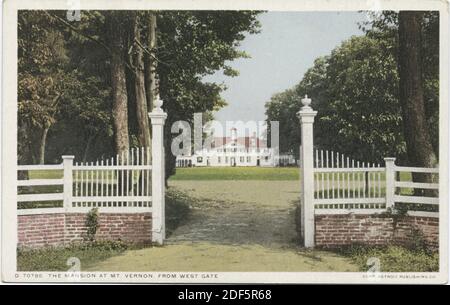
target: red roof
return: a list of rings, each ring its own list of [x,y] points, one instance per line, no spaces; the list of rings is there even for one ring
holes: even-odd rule
[[[236,141],[238,145],[246,146],[244,147],[247,148],[251,148],[252,146],[252,138],[256,140],[254,146],[254,147],[265,148],[267,147],[267,143],[265,141],[255,137],[238,137]],[[212,146],[210,147],[215,148],[220,147],[227,144],[231,142],[231,137],[215,137],[212,142]]]

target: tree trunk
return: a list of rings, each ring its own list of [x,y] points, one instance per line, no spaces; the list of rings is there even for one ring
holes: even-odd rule
[[[149,50],[152,55],[146,53],[145,60],[146,87],[147,99],[147,106],[149,110],[152,110],[155,98],[158,94],[157,75],[157,65],[156,56],[157,38],[156,36],[157,18],[154,12],[149,12],[149,17],[147,18],[148,34],[148,42]]]
[[[45,153],[46,141],[48,133],[50,126],[45,126],[42,132],[39,145],[39,157],[38,155],[39,164],[44,164],[45,162]]]
[[[96,136],[94,135],[90,135],[86,144],[83,155],[82,161],[84,164],[87,160],[88,154],[89,153],[92,142]]]
[[[128,106],[125,69],[124,48],[124,34],[123,21],[116,15],[120,12],[109,12],[106,16],[106,21],[108,28],[108,44],[111,52],[110,57],[111,80],[112,94],[112,99],[113,105],[112,109],[113,116],[114,138],[115,152],[119,154],[124,151],[128,152],[129,146],[128,115],[127,104]]]
[[[407,153],[409,161],[412,166],[425,167],[435,167],[437,163],[437,159],[432,147],[425,117],[423,94],[422,67],[421,58],[421,24],[422,12],[416,11],[401,11],[399,14],[399,54],[398,58],[400,82],[400,101],[403,117],[404,134],[407,147]],[[412,180],[422,182],[432,182],[432,175],[414,174]]]
[[[138,131],[138,136],[141,147],[149,147],[151,139],[150,138],[150,130],[145,85],[144,62],[144,52],[142,48],[141,39],[141,32],[139,23],[140,19],[139,13],[136,13],[134,20],[134,41],[135,39],[134,48],[135,53],[134,60],[134,80],[136,104],[136,111]]]

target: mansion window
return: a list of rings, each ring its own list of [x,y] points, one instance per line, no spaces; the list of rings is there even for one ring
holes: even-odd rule
[[[240,162],[243,163],[244,163],[244,158],[242,155],[240,158]]]
[[[249,156],[247,156],[247,163],[250,163],[251,161],[251,157]]]
[[[201,157],[197,157],[197,161],[198,163],[202,163],[203,162],[203,158]]]
[[[221,161],[221,157],[218,157],[218,162],[220,165]]]

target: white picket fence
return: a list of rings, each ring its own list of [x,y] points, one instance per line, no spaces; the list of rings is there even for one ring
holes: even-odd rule
[[[382,208],[386,203],[385,199],[384,188],[382,180],[385,169],[378,164],[358,161],[338,152],[315,149],[314,183],[315,197],[315,208]]]
[[[71,203],[73,207],[100,207],[104,208],[115,207],[151,207],[151,157],[149,148],[139,147],[141,148],[131,148],[128,153],[124,152],[111,158],[94,162],[86,163],[75,163],[73,169],[74,185]]]
[[[155,101],[153,110],[148,114],[151,122],[152,131],[151,148],[133,148],[128,151],[107,159],[102,159],[87,163],[74,163],[74,156],[62,156],[63,163],[54,165],[18,165],[18,171],[28,171],[32,177],[32,171],[44,171],[40,178],[25,180],[17,180],[18,194],[17,193],[18,215],[33,215],[57,213],[85,213],[93,208],[98,208],[100,213],[143,213],[151,212],[152,236],[152,241],[161,245],[165,238],[165,181],[164,126],[167,115],[161,107],[163,103],[158,97]],[[48,189],[25,194],[25,188],[35,188],[45,187]],[[62,192],[52,192],[58,187]],[[59,178],[41,178],[47,176]]]
[[[395,158],[385,158],[386,166],[382,167],[380,164],[358,161],[338,152],[314,149],[314,199],[315,209],[385,209],[389,207],[393,207],[397,202],[402,203],[429,204],[439,205],[439,198],[422,196],[402,195],[400,191],[404,188],[413,189],[428,189],[439,190],[439,183],[422,183],[410,181],[397,181],[397,172],[402,172],[428,174],[438,175],[439,171],[435,168],[404,167],[395,165]]]
[[[150,148],[132,148],[128,151],[114,157],[85,163],[79,162],[73,163],[74,156],[63,156],[63,163],[56,165],[18,165],[18,171],[28,171],[32,177],[32,171],[44,171],[44,175],[61,176],[63,178],[51,179],[42,179],[18,180],[18,188],[31,188],[34,193],[40,186],[62,186],[62,192],[35,193],[29,194],[19,194],[17,198],[18,203],[33,202],[36,207],[46,206],[39,203],[61,201],[64,208],[68,210],[85,211],[92,208],[100,208],[104,211],[114,210],[121,211],[131,210],[135,212],[151,211],[152,192],[151,187],[151,159]],[[59,206],[54,203],[53,207]]]
[[[402,189],[417,189],[434,190],[434,194],[439,188],[439,183],[422,183],[410,181],[396,181],[397,173],[404,172],[434,175],[432,181],[438,181],[439,168],[404,167],[395,165],[395,158],[384,158],[384,168],[379,164],[370,163],[356,160],[338,152],[323,150],[315,150],[313,146],[313,127],[314,119],[317,114],[310,106],[312,100],[306,97],[302,100],[303,106],[298,113],[301,125],[300,167],[301,171],[301,233],[306,247],[314,247],[314,230],[315,214],[339,214],[358,213],[371,214],[386,211],[395,207],[397,203],[421,205],[439,205],[439,197],[419,196],[402,193]],[[436,217],[437,212],[418,211],[418,214]]]

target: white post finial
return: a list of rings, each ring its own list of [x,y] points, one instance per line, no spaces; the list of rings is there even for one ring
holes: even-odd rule
[[[311,106],[310,108],[311,100],[312,99],[308,98],[308,96],[306,93],[305,96],[301,101],[303,105],[302,110],[312,110]]]
[[[163,100],[161,100],[159,94],[156,97],[156,98],[154,102],[154,107],[153,111],[157,112],[161,112],[163,111],[161,107],[162,107],[163,103]]]

